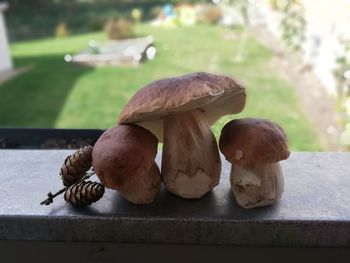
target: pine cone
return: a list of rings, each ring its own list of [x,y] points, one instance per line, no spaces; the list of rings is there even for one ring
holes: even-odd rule
[[[87,181],[82,181],[82,182],[70,186],[66,191],[64,195],[65,202],[66,201],[76,206],[83,205],[89,205],[92,203],[97,201],[103,196],[104,192],[104,186],[99,183],[95,182]]]
[[[71,155],[70,155],[65,159],[64,163],[61,168],[60,173],[64,186],[70,186],[80,180],[91,167],[92,163],[92,153],[93,147],[91,146],[86,146],[82,148],[81,148]]]

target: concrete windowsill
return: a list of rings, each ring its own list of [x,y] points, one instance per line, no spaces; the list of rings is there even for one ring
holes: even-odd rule
[[[116,191],[107,190],[104,197],[99,201],[86,208],[75,208],[65,203],[62,196],[55,199],[51,206],[39,206],[48,191],[54,192],[62,187],[58,173],[63,160],[73,151],[61,150],[0,150],[0,177],[2,182],[0,186],[0,240],[72,242],[108,242],[117,243],[211,245],[232,246],[267,246],[350,247],[350,153],[293,153],[287,161],[282,162],[285,178],[285,190],[282,200],[275,205],[263,208],[248,210],[238,207],[231,193],[228,179],[230,164],[223,160],[222,175],[220,185],[200,200],[184,200],[166,192],[163,188],[157,199],[152,205],[142,206],[135,206],[122,199]],[[157,156],[158,164],[161,156]]]

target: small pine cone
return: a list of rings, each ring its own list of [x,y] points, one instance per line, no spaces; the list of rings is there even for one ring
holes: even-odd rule
[[[87,181],[82,181],[82,182],[70,186],[65,192],[64,197],[65,201],[71,203],[71,204],[76,206],[83,205],[89,205],[92,203],[97,201],[103,196],[104,192],[104,186],[99,183],[95,182]]]
[[[75,183],[80,180],[91,167],[92,163],[92,153],[93,147],[91,146],[86,146],[82,148],[81,148],[71,155],[70,155],[65,159],[64,163],[61,168],[60,173],[64,186],[69,186]]]

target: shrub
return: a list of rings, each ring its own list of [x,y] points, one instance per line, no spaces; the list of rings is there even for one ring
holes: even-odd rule
[[[131,15],[131,16],[134,22],[136,23],[140,23],[142,19],[143,14],[142,9],[138,8],[134,8],[133,10],[132,8]]]
[[[163,12],[163,8],[160,6],[156,6],[152,8],[151,7],[150,14],[151,18],[154,19],[158,18],[161,14]]]
[[[106,32],[109,39],[114,40],[129,38],[133,36],[133,31],[132,24],[128,21],[124,19],[111,19],[106,23],[105,28]]]
[[[293,51],[302,51],[302,44],[305,39],[306,24],[305,15],[305,10],[302,4],[296,3],[292,1],[288,1],[283,9],[283,17],[280,25],[282,29],[282,38],[286,43],[289,48]]]
[[[218,23],[222,16],[222,13],[221,8],[215,5],[209,4],[202,4],[204,5],[199,5],[197,13],[197,21],[201,23],[210,24],[214,24]]]
[[[69,32],[67,26],[65,22],[62,22],[58,24],[55,29],[55,37],[60,38],[61,38],[65,37],[69,35]]]
[[[95,14],[90,14],[88,17],[88,30],[94,31],[98,31],[103,30],[104,26],[104,25],[106,22],[106,20],[102,17]]]

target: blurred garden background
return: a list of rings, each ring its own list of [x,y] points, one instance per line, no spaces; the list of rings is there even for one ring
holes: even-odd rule
[[[350,21],[350,2],[343,0],[316,1],[312,0],[250,0],[174,1],[150,0],[8,0],[0,3],[0,94],[0,127],[85,128],[107,128],[114,125],[122,108],[137,90],[156,79],[199,71],[229,75],[243,82],[247,89],[248,98],[246,107],[241,114],[222,118],[213,128],[215,135],[219,136],[221,128],[231,118],[252,117],[267,118],[278,123],[285,129],[292,150],[310,151],[329,150],[349,150],[350,140]]]

